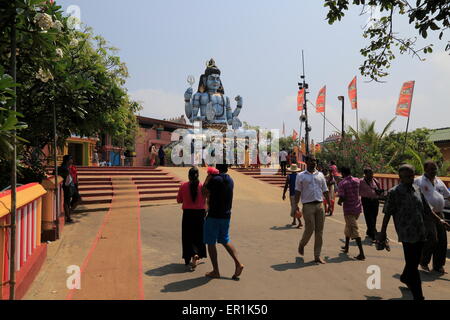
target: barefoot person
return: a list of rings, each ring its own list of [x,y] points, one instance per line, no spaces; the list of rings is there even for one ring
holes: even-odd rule
[[[341,247],[344,253],[348,253],[350,239],[355,239],[359,249],[359,254],[355,259],[361,260],[365,260],[365,257],[359,232],[357,220],[361,213],[361,201],[359,193],[360,184],[360,180],[351,176],[351,170],[347,167],[342,167],[340,171],[342,175],[343,179],[339,184],[339,198],[338,205],[343,205],[344,216],[345,220],[345,228],[344,232],[345,236],[345,246]]]
[[[329,202],[329,194],[324,175],[316,169],[316,159],[312,156],[307,156],[306,158],[307,170],[297,174],[296,183],[295,203],[298,209],[298,204],[301,198],[303,206],[303,216],[305,220],[305,230],[299,244],[298,251],[300,255],[304,255],[304,249],[311,237],[315,232],[314,250],[315,263],[326,263],[320,258],[323,240],[322,240],[325,217],[323,202],[324,198]]]
[[[227,164],[217,164],[216,167],[219,171],[219,174],[208,174],[203,187],[203,192],[208,196],[208,214],[204,226],[204,241],[208,246],[208,252],[214,269],[206,274],[207,277],[216,278],[220,277],[217,255],[216,242],[222,244],[233,259],[235,263],[235,272],[232,279],[237,280],[241,274],[244,267],[238,259],[235,247],[231,244],[229,236],[229,229],[233,197],[234,182],[231,177],[227,174],[228,168]]]
[[[189,182],[186,182],[181,185],[177,197],[177,202],[182,204],[183,213],[182,226],[182,246],[183,250],[182,257],[185,261],[186,266],[190,265],[193,271],[196,267],[199,259],[207,257],[205,245],[203,241],[203,229],[206,212],[205,211],[205,199],[202,193],[202,185],[199,181],[199,172],[197,167],[192,167],[189,171]]]
[[[297,229],[302,227],[302,223],[300,218],[298,217],[296,218],[296,213],[297,205],[295,202],[295,185],[297,174],[302,170],[298,168],[296,164],[292,164],[288,170],[290,173],[286,178],[286,180],[283,192],[282,199],[285,200],[286,198],[286,192],[289,188],[289,195],[291,208],[290,212],[290,216],[291,216],[293,220],[292,223],[293,227],[296,223],[296,219],[298,221]]]

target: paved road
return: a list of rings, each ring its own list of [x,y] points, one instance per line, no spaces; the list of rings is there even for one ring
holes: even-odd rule
[[[405,299],[411,299],[411,295],[398,279],[403,267],[403,255],[401,245],[397,243],[392,243],[392,252],[379,252],[372,246],[365,246],[367,261],[358,261],[352,258],[358,251],[354,243],[348,255],[340,253],[339,249],[342,244],[344,224],[341,208],[337,209],[336,216],[327,217],[325,225],[323,255],[328,264],[319,265],[313,264],[313,237],[306,248],[304,258],[297,253],[298,242],[303,231],[290,227],[289,201],[281,202],[281,189],[236,172],[230,171],[235,181],[235,196],[231,227],[231,241],[235,244],[240,258],[246,267],[239,281],[230,280],[234,270],[234,264],[223,247],[219,247],[219,262],[223,279],[206,279],[203,274],[211,270],[211,263],[207,260],[193,272],[186,272],[181,255],[181,209],[176,205],[161,208],[155,207],[143,209],[141,219],[144,284],[145,299]],[[424,293],[427,299],[450,299],[450,277],[446,275],[440,278],[435,275],[422,274]],[[368,290],[366,283],[369,276],[367,269],[371,264],[381,267],[381,290]],[[177,174],[182,178],[186,177],[187,169],[174,169],[172,173]],[[365,232],[364,220],[362,216],[359,221],[361,232]],[[390,238],[397,239],[392,225],[388,234]]]
[[[403,267],[403,254],[400,244],[393,242],[391,253],[376,251],[372,245],[365,246],[367,261],[358,261],[352,258],[357,252],[356,245],[352,245],[349,255],[342,254],[339,249],[342,244],[344,224],[341,210],[338,206],[336,215],[325,220],[323,256],[328,263],[324,265],[313,264],[313,238],[305,249],[305,257],[300,257],[297,252],[298,242],[303,231],[290,227],[289,203],[281,201],[281,189],[237,172],[230,172],[235,182],[235,193],[230,235],[245,268],[239,281],[231,280],[235,266],[223,247],[219,247],[219,262],[222,279],[208,279],[203,275],[212,269],[207,259],[193,272],[186,271],[181,255],[181,210],[179,205],[155,205],[140,208],[140,217],[135,205],[127,206],[129,210],[113,210],[109,212],[92,212],[78,215],[76,224],[66,226],[62,239],[49,245],[48,258],[25,299],[65,299],[69,297],[76,299],[139,299],[143,295],[145,299],[366,299],[411,299],[411,295],[398,279]],[[441,276],[422,273],[424,294],[427,299],[450,299],[450,275]],[[82,290],[71,295],[66,288],[66,267],[73,264],[83,266]],[[381,289],[369,290],[366,285],[368,276],[367,267],[377,265],[381,270]],[[188,168],[166,168],[174,175],[186,180]],[[392,224],[387,232],[391,239],[397,239]],[[362,216],[359,221],[362,234],[366,231]],[[133,240],[121,242],[120,237],[126,234]],[[121,221],[127,225],[127,230],[123,230]],[[206,176],[202,168],[201,180]],[[141,251],[142,257],[135,257]]]

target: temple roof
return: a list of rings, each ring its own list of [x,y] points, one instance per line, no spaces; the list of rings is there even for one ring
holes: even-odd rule
[[[137,116],[137,119],[140,126],[145,125],[145,126],[160,125],[167,129],[188,128],[193,128],[193,126],[188,124],[179,122],[163,120],[152,118],[140,116]],[[178,120],[180,119],[179,117]]]
[[[448,128],[441,128],[432,130],[430,136],[430,140],[434,142],[439,142],[450,141],[450,127],[446,127]]]

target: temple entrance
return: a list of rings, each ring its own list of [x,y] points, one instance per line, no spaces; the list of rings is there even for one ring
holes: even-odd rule
[[[83,144],[79,143],[69,143],[68,146],[68,154],[72,156],[74,165],[79,166],[83,165]]]

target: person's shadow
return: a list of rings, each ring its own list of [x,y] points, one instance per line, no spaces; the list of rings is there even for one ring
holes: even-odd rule
[[[402,296],[398,298],[392,298],[388,300],[413,300],[413,297],[410,290],[408,288],[399,286],[399,290],[401,291]]]
[[[287,263],[275,265],[273,265],[270,267],[276,271],[285,271],[293,269],[298,269],[310,266],[313,266],[317,264],[313,261],[305,263],[304,259],[300,257],[296,257],[296,261],[292,263]]]
[[[274,231],[285,230],[302,230],[297,228],[296,227],[295,225],[287,224],[287,225],[279,227],[278,226],[274,226],[269,229],[272,230],[276,230]]]
[[[204,276],[196,278],[184,280],[171,283],[165,285],[163,289],[161,289],[161,292],[181,292],[190,290],[201,286],[206,284],[213,279]]]
[[[184,264],[172,263],[167,265],[150,270],[144,273],[149,276],[163,276],[171,274],[176,274],[190,272]]]

